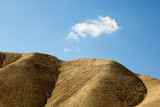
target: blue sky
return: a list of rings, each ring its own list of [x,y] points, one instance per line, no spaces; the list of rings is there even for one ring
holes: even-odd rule
[[[57,57],[63,60],[68,60],[80,58],[89,58],[108,59],[118,61],[132,71],[136,73],[148,75],[155,77],[160,79],[160,73],[159,69],[160,65],[160,11],[160,0],[0,0],[0,51],[5,52],[21,52],[19,53],[37,52],[49,54]],[[95,26],[94,20],[101,24],[99,17],[105,18],[108,17],[111,21],[115,21],[117,28],[112,26],[107,22],[106,26],[100,26],[104,28],[109,26],[112,29],[107,28],[100,31],[96,24]],[[72,31],[79,38],[78,40],[72,39],[67,38]],[[85,33],[86,37],[83,37],[80,33]],[[107,34],[107,30],[111,32]],[[92,24],[94,27],[90,28]],[[79,24],[79,27],[76,26]]]

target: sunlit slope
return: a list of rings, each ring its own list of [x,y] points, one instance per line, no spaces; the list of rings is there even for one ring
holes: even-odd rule
[[[140,105],[136,106],[139,107],[160,107],[160,80],[158,80],[152,77],[145,75],[139,75],[140,79],[142,79],[142,80],[147,88],[148,92],[147,90],[147,94],[145,98]]]
[[[130,71],[125,67],[117,62],[111,60],[95,59],[81,59],[66,61],[62,61],[53,56],[45,54],[37,53],[8,53],[0,52],[0,107],[63,107],[131,107],[135,106],[140,107],[159,107],[160,103],[160,81],[156,79],[149,76],[135,74]]]
[[[57,80],[56,85],[52,93],[52,97],[47,101],[46,107],[99,107],[129,107],[134,106],[140,103],[143,99],[147,92],[146,88],[143,83],[136,75],[120,64],[114,61],[109,60],[91,59],[78,59],[80,60],[75,60],[63,62],[60,67],[59,70],[60,73]]]

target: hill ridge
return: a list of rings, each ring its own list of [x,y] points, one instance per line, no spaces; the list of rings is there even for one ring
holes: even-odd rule
[[[16,107],[14,106],[22,107],[20,106],[27,107],[76,107],[113,107],[111,106],[126,107],[136,106],[142,107],[147,105],[151,106],[156,107],[160,104],[160,97],[159,99],[160,92],[158,89],[160,86],[160,81],[150,77],[136,74],[128,70],[126,67],[115,61],[102,59],[96,59],[86,58],[78,59],[67,61],[63,61],[53,56],[41,53],[14,53],[0,52],[0,107]],[[157,93],[157,95],[152,95]],[[152,100],[148,99],[152,98]]]

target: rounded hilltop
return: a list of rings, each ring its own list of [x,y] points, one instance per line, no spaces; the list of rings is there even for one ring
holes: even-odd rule
[[[67,61],[63,61],[53,56],[45,54],[39,53],[12,53],[0,52],[0,103],[1,107],[13,107],[17,106],[32,107],[91,107],[130,107],[134,106],[145,107],[157,107],[160,103],[160,81],[149,76],[135,74],[119,63],[111,60],[99,59],[88,59],[90,58],[83,59],[79,59]]]

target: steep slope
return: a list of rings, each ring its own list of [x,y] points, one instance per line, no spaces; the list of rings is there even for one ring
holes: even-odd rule
[[[60,68],[59,69],[60,74],[59,74],[57,82],[55,87],[52,93],[52,97],[47,101],[46,107],[100,107],[131,107],[136,105],[140,103],[143,99],[147,91],[146,88],[143,83],[138,77],[123,66],[120,64],[114,61],[109,60],[91,59],[78,59],[80,60],[75,60],[64,62],[62,63]]]
[[[146,97],[145,98],[140,105],[136,106],[139,107],[160,107],[160,81],[152,77],[145,75],[139,75],[140,79],[142,79],[142,80],[147,88],[148,91]]]
[[[39,53],[8,53],[0,52],[0,107],[63,107],[131,107],[135,106],[140,107],[158,107],[160,104],[160,81],[151,77],[143,75],[138,75],[131,72],[127,68],[120,64],[114,61],[109,60],[95,59],[80,59],[68,61],[62,61],[53,56],[48,55]]]
[[[12,53],[0,53],[0,67],[1,65],[0,72],[0,107],[43,107],[45,104],[47,99],[49,98],[52,91],[55,85],[56,80],[58,75],[58,68],[57,64],[59,60],[55,57],[43,54],[35,53],[22,54]]]

